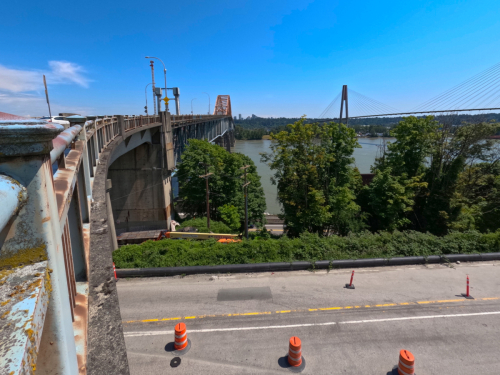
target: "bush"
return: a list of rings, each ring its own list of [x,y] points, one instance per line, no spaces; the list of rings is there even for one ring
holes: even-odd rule
[[[242,264],[255,263],[330,260],[406,256],[421,256],[469,253],[500,252],[500,230],[494,233],[482,234],[476,231],[454,232],[442,237],[414,231],[395,232],[385,232],[375,233],[365,232],[344,237],[320,237],[314,234],[306,233],[297,238],[291,239],[285,236],[278,239],[257,239],[228,244],[221,244],[214,240],[201,241],[189,240],[174,240],[148,241],[139,245],[125,245],[113,253],[113,258],[118,268],[134,268]]]
[[[197,229],[201,233],[210,233],[211,230],[214,233],[225,233],[223,234],[238,233],[232,230],[225,224],[221,222],[214,221],[210,220],[210,229],[208,229],[207,224],[207,219],[202,217],[203,218],[198,218],[192,219],[185,221],[178,227],[177,231],[187,227],[193,227]]]

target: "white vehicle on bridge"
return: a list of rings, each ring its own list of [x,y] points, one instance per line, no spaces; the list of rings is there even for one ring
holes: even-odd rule
[[[49,122],[51,122],[62,125],[66,128],[70,127],[70,123],[65,117],[61,116],[56,116],[48,117],[50,116],[45,116],[40,119],[46,120]]]

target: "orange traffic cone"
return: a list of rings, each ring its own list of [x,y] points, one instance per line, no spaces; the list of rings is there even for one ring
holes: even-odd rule
[[[302,356],[301,345],[301,341],[299,337],[294,336],[290,338],[289,343],[288,362],[291,367],[290,369],[295,372],[301,372],[305,367],[305,361]]]
[[[191,344],[190,340],[188,340],[187,336],[187,332],[185,323],[178,323],[175,327],[175,333],[174,346],[177,353],[182,352],[187,352],[190,348]]]
[[[401,350],[400,353],[398,367],[398,374],[401,375],[412,375],[415,373],[414,370],[414,357],[412,353],[406,350]]]

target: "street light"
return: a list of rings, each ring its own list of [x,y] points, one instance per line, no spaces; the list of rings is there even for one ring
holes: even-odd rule
[[[151,58],[156,59],[160,61],[163,64],[164,68],[164,74],[165,92],[165,97],[167,97],[167,87],[166,70],[167,72],[165,65],[162,60],[157,57],[148,56],[144,57],[148,59]],[[166,102],[165,107],[166,105],[166,111],[168,111],[168,105]],[[158,112],[160,112],[160,109],[158,109]]]
[[[147,116],[149,116],[148,112],[147,101],[147,87],[153,83],[150,83],[146,85],[145,90],[146,106],[146,108],[145,106]]]
[[[193,116],[193,100],[196,100],[196,98],[193,98],[191,101],[191,113]]]
[[[208,95],[209,101],[208,111],[208,115],[210,115],[210,95],[208,93],[204,92],[201,92]]]

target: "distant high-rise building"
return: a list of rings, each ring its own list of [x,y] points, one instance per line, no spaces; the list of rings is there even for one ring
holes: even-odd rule
[[[234,116],[234,120],[236,121],[237,120],[237,116]]]
[[[251,118],[253,119],[257,118],[257,116],[253,114],[252,114]]]
[[[239,114],[239,120],[242,120],[242,116],[243,115]]]

